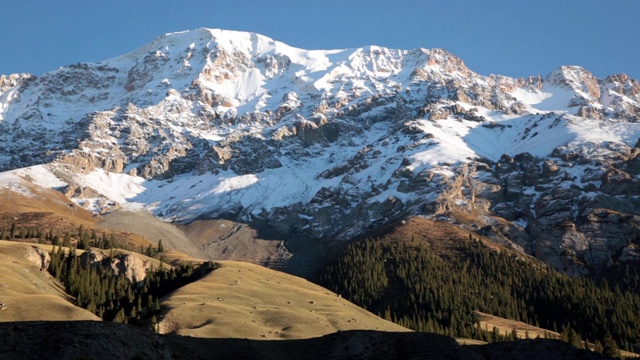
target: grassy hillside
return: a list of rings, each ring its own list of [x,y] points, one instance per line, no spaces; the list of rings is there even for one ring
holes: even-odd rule
[[[382,319],[340,297],[336,294],[301,278],[275,271],[254,264],[230,261],[221,261],[221,267],[199,280],[181,288],[161,299],[163,314],[160,324],[160,332],[200,337],[264,339],[295,339],[316,337],[338,331],[360,329],[386,331],[410,331],[405,328]]]
[[[325,282],[343,295],[387,318],[414,329],[438,332],[453,336],[478,337],[475,329],[497,329],[497,333],[505,338],[515,333],[517,337],[551,334],[534,326],[539,323],[549,328],[560,328],[565,324],[589,336],[608,330],[616,335],[622,346],[631,349],[637,339],[636,299],[631,295],[623,295],[625,300],[613,307],[620,290],[598,293],[604,307],[581,307],[595,290],[591,288],[573,293],[574,288],[556,296],[592,324],[590,328],[583,323],[561,317],[570,311],[560,305],[553,311],[560,312],[545,319],[525,300],[508,300],[511,295],[491,281],[508,283],[513,276],[499,273],[508,268],[542,270],[544,266],[525,256],[515,256],[510,250],[480,238],[471,239],[468,232],[455,225],[418,218],[414,218],[381,230],[376,234],[392,248],[400,243],[409,250],[391,253],[381,248],[338,271],[335,267],[322,273]],[[51,251],[51,239],[41,234],[56,234],[75,244],[90,233],[115,240],[119,246],[140,251],[162,240],[167,250],[151,259],[138,255],[158,268],[160,256],[166,264],[176,265],[200,263],[203,245],[216,246],[217,252],[230,252],[256,262],[280,261],[279,242],[272,241],[252,254],[250,250],[257,240],[255,230],[240,228],[228,222],[197,223],[181,230],[143,214],[120,212],[98,225],[99,219],[72,204],[56,191],[34,189],[40,198],[9,191],[0,192],[0,231],[15,241],[0,241],[0,321],[55,320],[97,320],[94,315],[75,306],[60,284],[52,279],[38,264],[36,247]],[[296,339],[316,337],[344,330],[371,330],[404,332],[408,329],[378,317],[332,292],[300,278],[246,263],[224,261],[221,268],[161,298],[158,331],[198,337],[262,339]],[[447,284],[458,284],[455,292],[440,298],[428,298],[423,280],[439,276]],[[421,266],[429,262],[435,265],[436,272],[421,273]],[[186,243],[192,247],[188,255],[170,248],[184,247]],[[430,254],[426,262],[414,254],[423,250]],[[184,232],[201,234],[197,241],[187,238]],[[459,275],[469,272],[481,277],[474,280]],[[481,246],[481,251],[470,251],[470,246]],[[251,240],[234,244],[240,238]],[[405,291],[411,289],[422,289],[418,292]],[[489,298],[479,295],[491,293]]]
[[[162,312],[158,330],[163,333],[172,333],[197,337],[271,339],[293,339],[317,337],[339,331],[356,329],[406,332],[410,330],[382,319],[331,292],[304,279],[248,263],[229,261],[222,261],[221,268],[169,294],[160,301]],[[75,299],[65,293],[64,285],[51,277],[39,262],[40,257],[35,247],[51,253],[53,245],[0,241],[0,300],[4,310],[0,311],[1,321],[88,320],[100,320],[95,315],[75,305]],[[161,266],[157,258],[161,255],[166,261],[165,269],[169,269],[169,263],[178,265],[202,262],[176,251],[170,250],[156,255],[156,260],[137,253],[142,261],[151,263],[153,269]],[[115,250],[114,254],[135,254],[125,250]],[[83,251],[78,249],[76,254],[81,255]]]
[[[34,185],[30,191],[31,194],[26,194],[16,192],[6,189],[0,189],[0,229],[8,228],[14,223],[27,227],[43,227],[48,230],[50,227],[61,230],[68,228],[76,228],[80,225],[89,226],[96,223],[98,220],[92,213],[74,204],[62,194],[53,190],[38,187]]]
[[[69,297],[65,294],[59,283],[52,278],[46,270],[41,268],[40,257],[31,245],[5,241],[0,241],[0,305],[0,321],[4,322],[11,321],[36,321],[85,320],[99,320],[95,315],[72,304]]]

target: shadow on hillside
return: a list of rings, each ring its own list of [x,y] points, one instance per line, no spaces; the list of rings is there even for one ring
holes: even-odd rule
[[[79,322],[38,322],[0,323],[0,359],[44,358],[67,359],[89,358],[94,359],[132,358],[158,359],[162,358],[187,359],[235,358],[247,359],[463,359],[467,360],[492,358],[531,359],[604,359],[601,355],[577,349],[568,344],[555,340],[526,340],[477,346],[461,346],[453,338],[427,333],[389,333],[374,331],[344,331],[313,339],[265,341],[242,339],[211,339],[184,337],[175,335],[158,335],[140,328],[116,323],[83,321]]]

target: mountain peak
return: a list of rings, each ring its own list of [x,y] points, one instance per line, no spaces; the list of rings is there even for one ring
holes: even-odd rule
[[[193,31],[209,39],[209,45],[214,44],[218,47],[233,52],[238,51],[242,51],[255,56],[272,51],[277,47],[288,46],[283,43],[274,40],[264,35],[253,32],[249,32],[230,30],[218,29],[200,28]]]
[[[594,78],[593,74],[588,71],[582,67],[573,65],[568,66],[564,65],[557,68],[547,75],[547,82],[558,83],[583,82],[587,79]]]
[[[591,73],[585,69],[579,66],[560,66],[560,67],[551,72],[546,78],[549,83],[562,87],[569,88],[577,92],[592,101],[600,99],[600,91],[597,78]]]

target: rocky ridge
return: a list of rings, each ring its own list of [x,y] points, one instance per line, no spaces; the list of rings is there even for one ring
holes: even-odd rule
[[[36,165],[62,182],[55,186],[81,205],[100,213],[119,207],[144,208],[165,220],[186,222],[198,219],[223,217],[241,221],[266,223],[288,239],[305,238],[328,245],[364,234],[389,221],[414,214],[452,222],[577,275],[595,274],[614,263],[632,261],[640,256],[639,152],[640,83],[623,74],[598,79],[583,68],[565,65],[547,75],[516,79],[498,75],[482,76],[468,69],[462,60],[442,49],[397,50],[374,46],[328,51],[298,49],[257,34],[205,29],[165,35],[130,54],[96,63],[70,65],[40,76],[14,75],[0,77],[0,140],[7,145],[0,153],[0,168],[5,171]]]

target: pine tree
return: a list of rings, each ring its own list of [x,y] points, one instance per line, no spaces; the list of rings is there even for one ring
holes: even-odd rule
[[[612,337],[610,333],[607,333],[604,338],[603,338],[601,343],[602,345],[602,354],[609,357],[616,358],[620,358],[621,356],[620,351],[617,344],[613,338]]]
[[[560,334],[561,340],[564,342],[569,342],[569,328],[562,326],[562,330]]]
[[[498,328],[495,326],[494,325],[492,332],[491,342],[497,342],[500,340],[500,336]]]
[[[136,310],[139,315],[142,311],[142,296],[138,296],[137,300],[136,309]]]
[[[120,323],[125,323],[126,321],[126,316],[123,308],[120,308],[113,320],[113,322]]]
[[[582,342],[581,337],[577,334],[575,330],[571,329],[570,328],[568,335],[568,340],[567,342],[574,346],[578,348],[582,348]]]
[[[93,299],[87,304],[86,309],[89,311],[95,314],[96,314],[101,317],[102,316],[97,314],[96,305],[95,301]]]
[[[68,233],[66,233],[63,239],[63,246],[69,248],[71,245],[71,241],[70,237]]]
[[[159,328],[158,321],[155,315],[153,315],[151,319],[151,322],[152,330],[157,333],[159,332]]]
[[[603,347],[601,342],[599,341],[601,340],[596,340],[593,350],[594,352],[602,354],[603,350]]]

